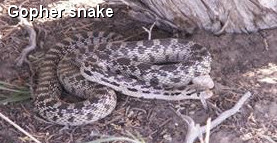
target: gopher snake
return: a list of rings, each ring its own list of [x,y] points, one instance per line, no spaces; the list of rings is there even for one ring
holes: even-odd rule
[[[176,100],[189,99],[209,98],[212,94],[209,89],[213,87],[213,83],[209,75],[210,69],[211,57],[206,48],[193,42],[175,38],[127,42],[118,41],[122,37],[114,33],[100,32],[84,32],[67,38],[58,43],[47,52],[38,72],[38,82],[35,99],[35,105],[40,115],[50,121],[64,125],[78,125],[90,123],[105,117],[113,111],[116,105],[116,95],[114,90],[130,96],[152,99]],[[75,103],[68,103],[61,100],[60,96],[65,90],[70,93],[87,99],[83,101]]]

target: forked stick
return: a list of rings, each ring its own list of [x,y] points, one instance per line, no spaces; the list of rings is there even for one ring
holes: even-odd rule
[[[156,21],[151,25],[152,26],[148,29],[144,27],[142,27],[148,34],[148,40],[151,40],[152,38],[152,30],[156,23]]]
[[[195,124],[194,120],[190,117],[185,115],[183,115],[178,111],[176,111],[177,115],[181,117],[188,125],[188,131],[186,137],[186,142],[184,143],[193,143],[197,137],[203,136],[201,135],[207,132],[207,127],[205,126],[200,127],[200,124]],[[248,98],[252,96],[253,95],[249,92],[246,92],[239,100],[235,105],[235,106],[228,110],[220,114],[217,118],[212,121],[211,122],[209,131],[210,130],[214,128],[218,125],[220,124],[228,118],[238,112],[244,103]]]
[[[36,33],[33,27],[32,23],[28,22],[27,19],[23,18],[21,15],[17,18],[20,20],[20,25],[21,25],[26,29],[30,36],[29,39],[29,45],[25,48],[23,50],[19,57],[16,59],[17,63],[17,66],[22,66],[23,62],[27,60],[27,58],[26,58],[29,53],[36,48]],[[21,10],[21,6],[24,4],[22,3],[19,7]]]

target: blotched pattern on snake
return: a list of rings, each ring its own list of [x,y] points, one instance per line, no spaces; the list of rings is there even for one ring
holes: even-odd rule
[[[213,88],[214,84],[209,74],[211,69],[211,55],[206,48],[196,43],[182,39],[177,39],[173,38],[123,42],[121,36],[115,33],[101,32],[85,32],[66,38],[50,48],[40,66],[38,73],[38,84],[35,93],[35,105],[40,115],[50,121],[58,124],[67,125],[78,125],[87,124],[98,120],[110,114],[114,109],[116,105],[116,96],[115,91],[134,97],[141,97],[151,99],[176,100],[207,98],[211,97],[212,93],[209,89]],[[59,98],[65,92],[84,98],[84,101],[75,103],[67,103]]]

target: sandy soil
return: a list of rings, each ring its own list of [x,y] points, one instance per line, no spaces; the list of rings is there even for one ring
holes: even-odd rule
[[[228,142],[237,143],[270,143],[270,139],[277,141],[277,52],[277,29],[271,29],[249,34],[224,34],[217,36],[211,34],[200,30],[191,35],[179,33],[180,37],[186,39],[195,41],[209,48],[213,58],[212,69],[211,75],[215,82],[214,95],[208,102],[215,106],[208,111],[204,110],[200,102],[194,100],[175,102],[154,100],[138,99],[119,94],[118,104],[115,111],[107,117],[93,124],[65,129],[61,126],[47,123],[39,119],[38,116],[34,110],[33,101],[29,100],[4,105],[0,105],[0,112],[4,114],[37,138],[43,142],[55,143],[64,142],[83,142],[98,139],[100,135],[123,136],[128,136],[128,132],[141,137],[147,142],[160,143],[180,143],[184,142],[187,129],[186,124],[182,119],[175,114],[173,110],[182,108],[182,113],[190,116],[198,123],[205,124],[208,117],[216,118],[218,114],[232,107],[237,101],[246,91],[250,91],[253,95],[249,101],[245,104],[241,111],[224,122],[224,123],[212,130],[211,139],[210,143],[224,143]],[[32,68],[35,72],[44,53],[57,41],[80,31],[97,30],[113,31],[135,40],[147,39],[147,33],[143,31],[142,26],[148,27],[151,25],[138,22],[131,19],[126,15],[127,7],[115,8],[115,16],[110,19],[80,19],[66,18],[40,22],[35,22],[34,26],[38,35],[37,42],[38,48],[28,57],[32,64]],[[0,17],[0,22],[9,25],[0,25],[0,36],[2,35],[0,43],[0,80],[8,82],[19,86],[29,86],[31,73],[26,63],[23,67],[15,67],[15,60],[28,43],[28,33],[23,29],[16,25],[19,20],[11,18],[3,13]],[[31,142],[23,134],[0,118],[0,142],[4,143],[9,142]],[[172,37],[177,34],[154,27],[152,38],[159,38]],[[34,1],[24,4],[28,7],[36,7],[38,3]],[[0,90],[1,93],[7,96],[11,94]],[[47,6],[50,2],[39,3]],[[7,7],[7,3],[3,4]]]

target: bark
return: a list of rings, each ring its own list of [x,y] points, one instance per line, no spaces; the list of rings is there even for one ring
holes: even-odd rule
[[[267,29],[277,27],[277,0],[117,0],[119,1],[111,0],[107,0],[108,2],[117,3],[122,3],[130,6],[129,15],[136,19],[140,21],[151,23],[156,22],[158,26],[166,28],[182,30],[191,33],[198,28],[213,32],[213,33],[218,34],[223,32],[234,33],[244,33],[253,32],[257,31],[261,29]]]

